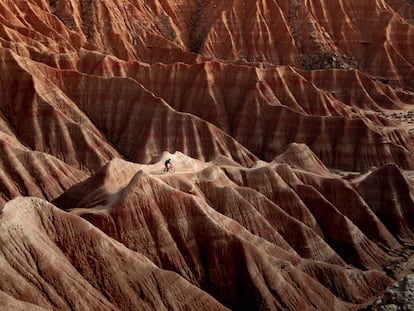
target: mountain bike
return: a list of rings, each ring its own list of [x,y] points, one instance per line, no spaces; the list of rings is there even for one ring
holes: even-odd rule
[[[171,166],[168,166],[168,170],[166,167],[163,167],[161,170],[161,174],[170,173],[176,172],[175,171],[175,167],[173,165],[169,165]]]

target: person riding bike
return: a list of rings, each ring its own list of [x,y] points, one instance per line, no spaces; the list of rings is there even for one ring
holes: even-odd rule
[[[164,164],[165,164],[165,168],[167,172],[171,169],[172,166],[171,159],[167,159]]]

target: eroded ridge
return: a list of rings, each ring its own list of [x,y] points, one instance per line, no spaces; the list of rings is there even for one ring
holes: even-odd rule
[[[259,310],[352,310],[369,307],[391,283],[413,271],[413,240],[414,99],[413,0],[270,1],[181,1],[85,0],[21,1],[3,0],[0,4],[0,272],[5,281],[0,283],[0,309],[125,310]],[[161,170],[169,157],[176,171],[165,173]]]

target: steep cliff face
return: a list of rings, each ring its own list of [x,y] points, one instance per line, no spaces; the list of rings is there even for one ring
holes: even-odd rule
[[[190,310],[353,310],[371,305],[391,283],[413,270],[414,226],[413,174],[414,164],[414,23],[414,5],[412,0],[207,1],[61,0],[2,1],[0,5],[0,273],[6,280],[0,284],[0,309]],[[171,157],[175,173],[161,174],[164,161]]]

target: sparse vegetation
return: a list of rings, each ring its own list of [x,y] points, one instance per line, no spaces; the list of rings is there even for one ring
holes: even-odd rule
[[[49,5],[51,8],[55,8],[57,4],[58,0],[49,0]]]
[[[95,36],[95,30],[93,18],[93,14],[92,1],[90,0],[81,0],[80,2],[82,21],[83,22],[82,26],[84,33],[86,37],[89,42],[93,41],[93,40]]]
[[[59,12],[58,9],[59,0],[50,0],[49,3],[50,8],[52,13],[53,14],[63,23],[68,27],[68,28],[73,29],[75,25],[75,22],[72,14],[62,14],[62,12]]]
[[[328,69],[332,68],[343,69],[358,69],[358,63],[357,59],[351,56],[343,55],[338,55],[334,53],[326,52],[328,53],[323,53],[312,55],[302,55],[302,65],[305,70],[309,70]]]
[[[157,20],[156,25],[159,31],[166,37],[170,40],[175,40],[176,36],[177,36],[175,31],[173,27],[172,28],[171,19],[166,15],[161,15]]]
[[[189,33],[190,39],[189,37],[190,51],[198,54],[202,48],[209,33],[209,28],[203,24],[203,10],[204,4],[202,0],[197,0],[197,10],[196,14],[192,18],[190,24]]]

